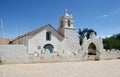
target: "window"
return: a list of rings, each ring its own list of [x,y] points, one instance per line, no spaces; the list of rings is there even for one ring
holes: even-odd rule
[[[49,31],[50,32],[46,32],[46,40],[51,40],[51,32]]]
[[[68,20],[68,25],[70,28],[70,20]]]

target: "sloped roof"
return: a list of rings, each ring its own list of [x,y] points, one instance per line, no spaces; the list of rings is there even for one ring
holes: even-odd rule
[[[30,36],[28,35],[33,36],[43,30],[47,27],[49,26],[55,30],[60,36],[64,37],[64,35],[60,34],[54,27],[53,28],[51,24],[48,24],[44,26],[32,31],[20,36],[19,36],[15,39],[14,40],[21,38],[27,35]]]
[[[11,38],[2,38],[4,39],[0,38],[0,44],[9,44],[10,41],[14,39]]]

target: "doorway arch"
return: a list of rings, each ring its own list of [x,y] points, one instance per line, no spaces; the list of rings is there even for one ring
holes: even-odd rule
[[[54,46],[50,44],[46,44],[43,48],[46,50],[49,50],[51,54],[52,53],[53,53]]]
[[[96,46],[93,42],[89,44],[88,49],[88,55],[96,55],[96,50],[97,52],[96,47]]]

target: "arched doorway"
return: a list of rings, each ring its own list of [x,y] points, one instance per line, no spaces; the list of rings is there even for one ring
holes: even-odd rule
[[[88,48],[88,55],[96,55],[96,47],[94,43],[91,43]]]
[[[50,52],[51,53],[52,53],[54,48],[53,45],[49,44],[46,44],[44,47],[45,50],[49,50]]]

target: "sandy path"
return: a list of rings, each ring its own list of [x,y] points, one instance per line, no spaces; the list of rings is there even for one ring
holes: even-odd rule
[[[71,62],[55,63],[47,63],[31,64],[14,64],[4,65],[0,65],[0,77],[120,77],[120,60],[109,60],[107,61],[94,61],[78,62]]]

